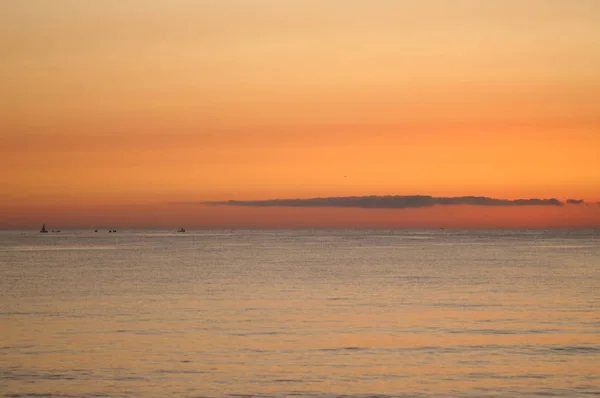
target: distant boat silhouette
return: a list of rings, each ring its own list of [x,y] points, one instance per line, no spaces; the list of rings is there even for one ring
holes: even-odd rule
[[[177,232],[183,233],[187,231],[183,228],[179,228]]]
[[[42,229],[41,228],[40,233],[47,233],[48,231],[46,229],[45,224],[43,224]]]

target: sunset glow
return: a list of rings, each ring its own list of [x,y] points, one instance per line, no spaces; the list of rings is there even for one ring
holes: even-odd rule
[[[5,0],[0,5],[0,228],[39,227],[42,222],[63,227],[123,226],[132,227],[600,227],[600,3],[594,0],[380,1],[243,1],[225,0],[203,1],[31,1]],[[511,200],[535,198],[582,199],[584,203],[556,207],[436,206],[412,209],[310,208],[183,205],[177,203],[206,201],[293,199],[368,195],[484,196]]]

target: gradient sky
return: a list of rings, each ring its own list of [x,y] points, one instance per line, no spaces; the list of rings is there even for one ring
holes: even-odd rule
[[[600,226],[600,103],[600,2],[593,0],[343,0],[204,0],[102,0],[2,0],[0,8],[0,227],[61,226],[330,226]],[[497,198],[576,198],[590,203],[552,208],[474,208],[467,206],[383,210],[341,209],[240,208],[227,206],[178,206],[171,202],[304,198],[351,195],[482,195]]]

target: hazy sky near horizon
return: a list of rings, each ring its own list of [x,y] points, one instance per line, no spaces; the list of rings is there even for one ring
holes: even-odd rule
[[[413,220],[414,225],[434,225],[439,218],[458,225],[531,225],[600,225],[599,206],[566,206],[561,209],[453,209],[453,215],[441,216],[440,209],[381,211],[363,216],[364,211],[334,210],[325,216],[321,210],[198,208],[168,207],[169,202],[377,195],[489,196],[496,198],[572,198],[600,202],[600,2],[593,0],[398,0],[346,1],[277,0],[177,0],[33,1],[4,0],[0,5],[0,197],[5,225],[34,225],[51,212],[57,221],[80,226],[129,218],[132,225],[191,222],[200,225],[293,225],[308,221],[363,225],[369,220]]]

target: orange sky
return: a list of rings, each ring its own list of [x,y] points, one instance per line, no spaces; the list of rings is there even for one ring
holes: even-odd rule
[[[594,0],[459,0],[452,2],[437,0],[314,1],[310,0],[208,1],[109,0],[100,2],[4,0],[0,10],[0,228],[37,226],[42,222],[67,226],[291,226],[600,226],[600,120],[600,3]],[[246,208],[168,205],[168,202],[359,195],[420,195],[446,196],[481,195],[506,199],[541,197],[585,199],[590,205],[538,208],[530,207],[490,208],[452,207],[400,210]]]

